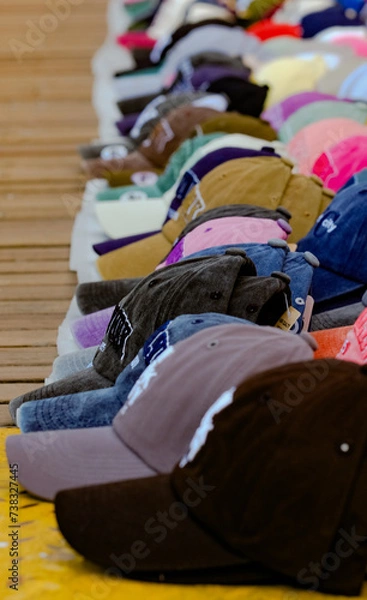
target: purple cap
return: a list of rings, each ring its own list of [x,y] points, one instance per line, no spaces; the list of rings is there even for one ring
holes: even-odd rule
[[[80,348],[87,348],[98,345],[100,344],[106,332],[110,320],[114,311],[114,305],[112,307],[88,314],[72,322],[70,328],[73,335]]]

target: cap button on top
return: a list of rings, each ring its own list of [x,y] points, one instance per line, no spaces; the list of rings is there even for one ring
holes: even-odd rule
[[[281,159],[284,164],[292,168],[293,170],[294,164],[288,157],[282,156]]]
[[[304,253],[304,257],[307,262],[311,265],[316,268],[320,266],[320,263],[317,257],[312,253],[308,251],[307,251],[305,252]]]
[[[318,175],[313,174],[311,176],[310,174],[310,179],[314,182],[321,187],[323,187],[323,183],[322,179],[317,176]]]
[[[292,228],[289,223],[285,220],[281,218],[277,220],[277,222],[280,227],[282,228],[285,233],[290,234],[292,233]]]
[[[350,454],[353,451],[354,445],[351,441],[345,441],[341,443],[340,442],[338,449],[341,454],[344,455]]]
[[[277,278],[283,281],[288,284],[291,282],[291,278],[285,273],[279,271],[275,271],[271,273],[271,275],[272,277]]]
[[[269,246],[276,248],[289,248],[287,243],[285,240],[278,238],[272,238],[267,242]]]

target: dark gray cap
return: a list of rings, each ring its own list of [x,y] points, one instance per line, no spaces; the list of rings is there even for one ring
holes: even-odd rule
[[[147,276],[117,305],[109,323],[105,336],[94,358],[92,367],[69,378],[64,379],[30,392],[13,400],[10,404],[10,411],[14,420],[17,408],[24,402],[73,393],[112,386],[118,376],[133,359],[148,337],[165,322],[182,314],[199,314],[205,312],[212,312],[231,315],[262,325],[274,325],[292,302],[288,281],[277,273],[270,277],[257,277],[255,265],[243,250],[233,248],[223,255],[200,258],[188,259],[162,269]]]

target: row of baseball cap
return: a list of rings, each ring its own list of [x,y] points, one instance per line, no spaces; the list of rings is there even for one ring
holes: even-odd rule
[[[367,389],[367,330],[365,244],[367,173],[356,162],[334,194],[314,173],[304,172],[290,151],[279,121],[308,105],[324,102],[351,107],[351,114],[341,116],[362,127],[364,104],[297,93],[279,103],[268,102],[266,111],[276,107],[274,117],[260,118],[273,83],[262,89],[246,77],[231,78],[226,90],[180,89],[164,94],[165,113],[154,112],[154,99],[133,98],[131,89],[142,89],[148,80],[133,84],[128,75],[123,85],[130,89],[118,106],[142,114],[151,101],[150,110],[138,125],[138,146],[129,132],[116,143],[103,142],[82,148],[90,174],[106,179],[89,182],[73,235],[72,258],[83,271],[79,250],[103,220],[110,231],[98,244],[98,271],[92,281],[79,282],[75,296],[79,318],[66,320],[79,351],[59,356],[46,385],[11,401],[10,412],[23,433],[7,438],[8,461],[19,465],[18,480],[31,494],[54,502],[60,530],[74,550],[112,574],[150,581],[193,583],[285,583],[329,593],[355,595],[361,591],[367,560],[361,539],[364,531],[365,413]],[[194,28],[186,25],[188,38],[200,28],[204,47],[187,55],[181,81],[187,81],[187,65],[249,70],[230,47],[229,54],[211,46],[199,20]],[[197,11],[215,8],[237,17],[214,25],[237,36],[238,10],[274,8],[274,3],[239,3],[235,11],[212,2],[190,3]],[[337,569],[326,560],[344,543],[349,555]],[[155,3],[155,26],[161,9],[176,15],[177,2]],[[286,11],[302,3],[288,1],[279,11]],[[314,565],[319,556],[321,576],[315,576]],[[300,131],[311,123],[303,116]],[[232,101],[243,110],[228,110]],[[186,100],[177,106],[177,98],[186,94]],[[159,39],[157,52],[168,42]],[[326,112],[315,112],[323,120]]]
[[[290,157],[295,165],[293,172],[320,177],[326,187],[335,191],[342,188],[353,174],[366,166],[366,104],[362,100],[367,97],[359,90],[356,101],[352,94],[345,100],[337,96],[336,81],[365,67],[365,62],[354,55],[354,47],[336,44],[345,28],[340,27],[320,43],[279,36],[262,43],[236,25],[216,19],[215,25],[208,21],[182,25],[160,44],[162,68],[175,64],[176,84],[168,88],[156,87],[160,79],[156,68],[137,68],[132,72],[120,72],[112,81],[121,83],[120,94],[136,94],[140,89],[149,95],[119,98],[118,105],[124,117],[117,125],[123,136],[113,145],[98,144],[82,148],[87,172],[93,177],[104,177],[110,186],[94,194],[95,223],[107,243],[96,243],[93,248],[102,257],[97,260],[98,278],[144,276],[163,259],[169,248],[165,234],[167,220],[178,219],[180,204],[191,188],[206,187],[207,181],[212,188],[218,189],[217,182],[223,146],[233,145],[266,153],[270,150],[285,158]],[[300,230],[295,220],[302,209],[288,204],[293,215],[291,241],[298,241],[312,226],[324,207],[309,215],[309,224]],[[325,68],[334,79],[325,86],[326,93],[313,90]],[[218,40],[225,39],[226,56],[211,49],[212,39]],[[162,249],[155,246],[157,238],[150,235],[149,243],[140,239],[160,230],[163,224]],[[348,38],[364,41],[365,27],[354,27]],[[253,70],[245,63],[253,61],[253,56],[267,56],[265,63]],[[237,187],[232,186],[238,202],[238,190],[246,195],[240,178]],[[252,76],[266,84],[261,86],[248,79]],[[74,257],[73,263],[79,275],[79,259]],[[227,200],[223,198],[210,200],[216,205]],[[315,68],[314,61],[323,63],[322,70]],[[282,199],[278,196],[272,203],[272,208]],[[241,136],[259,137],[262,142]],[[269,161],[262,161],[264,172]],[[289,95],[290,91],[307,90]],[[278,136],[283,143],[274,141]],[[218,150],[216,155],[209,150]],[[200,40],[200,47],[194,42]]]
[[[233,12],[223,12],[223,6],[215,2],[188,2],[192,10],[205,7],[196,20],[185,2],[179,1],[164,2],[159,6],[151,25],[153,35],[147,39],[146,32],[130,31],[122,36],[117,35],[121,2],[112,0],[119,5],[113,15],[113,35],[109,46],[95,57],[92,68],[99,81],[94,96],[94,104],[101,122],[105,122],[106,111],[119,119],[119,111],[112,106],[113,100],[126,102],[120,124],[122,132],[127,130],[136,115],[130,113],[127,120],[126,100],[145,94],[157,94],[179,89],[223,89],[227,86],[234,95],[234,81],[229,86],[228,71],[226,81],[216,82],[214,73],[205,73],[208,80],[204,85],[202,69],[198,69],[192,81],[182,65],[182,60],[201,53],[225,48],[228,54],[246,56],[247,67],[253,68],[252,82],[259,84],[258,94],[263,94],[262,85],[271,84],[266,103],[276,103],[289,94],[314,88],[358,100],[366,93],[365,63],[366,49],[364,2],[321,0],[310,2],[251,2],[247,10],[253,13],[246,23],[246,33]],[[313,10],[313,21],[320,29],[312,32],[313,37],[298,37],[297,31],[291,31],[292,23],[301,30],[302,15]],[[272,8],[278,7],[270,19],[264,19],[256,24],[257,32],[248,26],[250,19],[255,20],[255,7],[258,19]],[[104,134],[115,130],[106,124],[101,127]],[[339,13],[339,20],[330,18],[333,13]],[[236,81],[237,99],[241,88]],[[126,48],[134,59],[126,57]],[[158,31],[160,39],[154,42]],[[260,34],[259,27],[266,28]],[[271,69],[266,65],[271,62]]]

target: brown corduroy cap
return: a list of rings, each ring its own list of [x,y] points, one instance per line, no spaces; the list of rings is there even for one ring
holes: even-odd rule
[[[334,594],[355,595],[360,593],[365,573],[367,558],[367,368],[336,360],[313,360],[274,369],[253,377],[222,394],[206,413],[191,442],[189,450],[170,475],[64,491],[56,495],[56,514],[61,531],[71,545],[86,558],[129,577],[171,582],[221,582],[232,583],[230,567],[235,569],[236,583],[261,582],[267,569],[305,589]],[[247,560],[254,560],[252,578],[249,577]]]
[[[102,177],[108,179],[113,186],[121,185],[120,171],[125,179],[127,169],[129,172],[151,170],[156,172],[166,166],[171,156],[189,136],[196,127],[210,119],[221,114],[219,111],[210,108],[190,105],[185,105],[171,111],[161,119],[147,138],[132,152],[123,158],[108,160],[97,159],[86,161],[84,167],[90,177]]]
[[[165,117],[163,117],[155,127],[147,139],[143,141],[139,148],[140,153],[156,167],[161,168],[165,167],[170,157],[188,137],[191,130],[213,117],[220,115],[220,112],[207,107],[201,107],[189,105],[185,105],[173,110]]]

